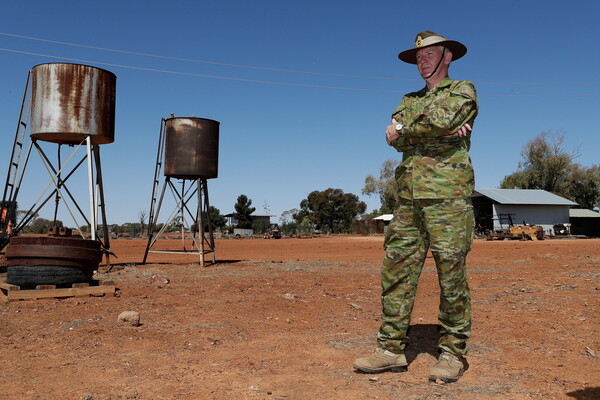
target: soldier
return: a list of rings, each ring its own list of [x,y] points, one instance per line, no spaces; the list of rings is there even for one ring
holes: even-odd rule
[[[400,60],[415,65],[426,84],[422,90],[405,95],[392,115],[392,124],[386,128],[386,140],[388,144],[403,153],[402,162],[396,170],[396,178],[398,185],[398,204],[386,233],[384,245],[385,249],[382,272],[382,322],[377,336],[378,348],[368,357],[356,359],[353,366],[360,371],[370,373],[406,370],[407,363],[404,351],[419,277],[429,248],[434,256],[441,290],[439,312],[440,337],[438,343],[439,357],[429,376],[431,381],[456,382],[464,371],[464,356],[467,352],[466,341],[471,331],[471,308],[465,261],[473,240],[474,218],[470,196],[474,188],[474,173],[468,153],[472,128],[478,109],[475,87],[471,81],[454,81],[448,77],[449,64],[467,54],[467,47],[430,31],[422,31],[416,37],[414,48],[399,53]]]

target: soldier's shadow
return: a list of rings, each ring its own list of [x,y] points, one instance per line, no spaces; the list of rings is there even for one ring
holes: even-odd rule
[[[416,324],[409,327],[407,334],[409,338],[407,347],[405,349],[405,354],[409,364],[413,362],[420,354],[426,353],[436,358],[438,357],[437,347],[439,336],[439,326],[434,324]]]
[[[428,354],[437,359],[439,353],[437,349],[439,337],[439,332],[440,326],[435,324],[416,324],[409,327],[407,334],[409,338],[407,346],[404,351],[409,365],[421,354]],[[466,371],[469,367],[468,363],[465,358],[464,364]]]

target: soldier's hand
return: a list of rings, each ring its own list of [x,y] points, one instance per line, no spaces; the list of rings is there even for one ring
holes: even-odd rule
[[[463,137],[467,136],[468,132],[472,131],[472,127],[467,123],[466,123],[458,129],[454,134],[443,136],[446,137]]]
[[[392,145],[390,144],[395,140],[400,137],[400,135],[396,129],[396,127],[398,123],[395,119],[392,119],[392,121],[391,125],[388,125],[386,129],[386,141],[388,145]]]

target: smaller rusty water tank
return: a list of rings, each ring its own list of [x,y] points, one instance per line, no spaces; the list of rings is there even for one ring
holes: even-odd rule
[[[105,144],[114,142],[116,77],[112,72],[90,66],[78,64],[58,63],[39,64],[32,68],[32,86],[30,132],[31,137],[40,140],[62,144],[78,144],[89,134],[94,144]]]
[[[205,179],[218,178],[219,122],[214,120],[192,117],[176,117],[165,120],[165,163],[164,175],[180,179]]]

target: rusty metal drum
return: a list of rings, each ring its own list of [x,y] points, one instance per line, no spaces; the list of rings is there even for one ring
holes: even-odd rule
[[[219,130],[220,123],[214,120],[192,117],[176,117],[165,120],[165,163],[164,175],[180,179],[206,179],[217,178],[218,172]]]
[[[44,141],[62,144],[77,144],[81,142],[89,135],[93,144],[105,144],[114,142],[116,76],[109,71],[86,65],[62,63],[39,64],[31,69],[32,81],[30,130],[31,137]]]
[[[16,236],[11,238],[5,254],[7,269],[7,283],[17,285],[58,284],[85,283],[90,281],[94,270],[97,270],[102,258],[101,244],[99,241],[73,237],[47,236],[39,237],[35,236]]]
[[[47,236],[16,236],[11,238],[9,245],[6,250],[7,266],[18,265],[26,266],[47,265],[53,265],[93,270],[97,268],[102,258],[101,245],[99,241],[73,237]]]

